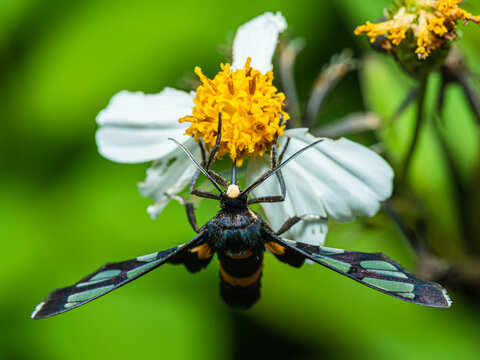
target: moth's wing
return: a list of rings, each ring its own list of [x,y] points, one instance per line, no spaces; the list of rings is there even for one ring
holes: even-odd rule
[[[304,264],[306,257],[299,252],[295,249],[293,249],[279,245],[277,242],[271,241],[266,241],[265,244],[266,248],[280,261],[282,262],[298,268]]]
[[[70,310],[89,302],[134,280],[165,263],[193,247],[201,243],[204,236],[200,233],[188,243],[166,250],[139,257],[119,263],[110,263],[103,266],[93,273],[85,277],[75,284],[71,286],[54,290],[50,293],[44,301],[37,306],[31,316],[32,319],[39,319],[59,314]]]
[[[288,249],[294,250],[306,258],[311,260],[376,290],[408,302],[431,307],[444,308],[450,307],[451,302],[445,289],[436,283],[419,279],[402,267],[398,263],[382,253],[370,253],[351,251],[306,244],[298,242],[291,242],[269,232],[266,236],[267,241],[272,241]]]
[[[186,267],[188,271],[194,273],[206,268],[211,261],[213,257],[213,252],[208,244],[205,243],[195,247],[188,250],[189,251],[184,251],[178,254],[173,258],[169,260],[169,263],[176,264],[182,264]]]

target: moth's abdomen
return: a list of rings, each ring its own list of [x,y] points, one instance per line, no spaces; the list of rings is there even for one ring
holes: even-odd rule
[[[246,252],[240,255],[232,255],[222,252],[218,252],[220,274],[221,280],[220,289],[221,295],[226,304],[234,308],[247,309],[254,305],[258,300],[260,296],[260,279],[262,274],[263,262],[263,253],[258,254],[254,254],[251,250],[247,250]]]

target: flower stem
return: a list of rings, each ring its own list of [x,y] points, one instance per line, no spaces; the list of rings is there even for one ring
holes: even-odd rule
[[[287,43],[283,42],[280,43],[279,64],[279,70],[280,78],[287,100],[287,108],[290,115],[290,119],[286,124],[288,128],[292,128],[301,127],[302,123],[302,116],[296,88],[296,85],[294,73],[294,67],[297,56],[304,46],[304,40],[300,38],[297,38]]]
[[[403,170],[401,173],[403,179],[406,180],[411,162],[417,145],[421,127],[423,122],[424,114],[425,97],[426,93],[428,79],[428,75],[426,75],[420,79],[420,83],[417,95],[418,102],[417,103],[417,112],[414,132],[412,140],[403,164]]]
[[[386,213],[393,221],[400,230],[404,236],[407,240],[413,250],[418,254],[425,251],[427,245],[422,241],[421,237],[417,235],[416,231],[412,228],[405,222],[403,220],[399,213],[395,210],[391,198],[385,202],[384,207]]]

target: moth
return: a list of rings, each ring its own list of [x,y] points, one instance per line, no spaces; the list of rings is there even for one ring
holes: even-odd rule
[[[234,308],[247,309],[254,305],[260,296],[260,280],[262,273],[264,254],[267,249],[280,261],[299,268],[307,259],[326,267],[371,288],[402,300],[416,304],[440,308],[450,307],[451,302],[444,288],[435,283],[419,279],[384,254],[351,251],[307,244],[284,239],[280,236],[298,222],[308,219],[323,221],[328,219],[312,214],[304,214],[287,219],[278,231],[274,231],[259,214],[251,210],[250,204],[285,201],[286,188],[281,169],[301,153],[320,143],[321,139],[298,151],[283,162],[283,156],[288,145],[288,138],[282,153],[277,157],[275,144],[270,153],[270,169],[242,191],[236,179],[236,166],[234,161],[230,183],[211,169],[219,148],[221,139],[221,114],[219,117],[216,143],[208,158],[202,145],[202,164],[198,163],[188,149],[174,140],[185,152],[198,168],[190,184],[190,193],[195,196],[217,200],[221,208],[217,215],[200,228],[197,224],[193,204],[176,195],[169,196],[185,205],[188,219],[197,235],[187,243],[169,249],[117,263],[108,263],[71,286],[54,290],[35,309],[31,316],[35,320],[69,311],[108,293],[167,263],[182,264],[191,272],[196,272],[206,267],[217,253],[221,281],[220,293],[225,303]],[[250,199],[249,193],[272,175],[276,175],[282,194]],[[220,193],[209,192],[195,188],[202,172]]]

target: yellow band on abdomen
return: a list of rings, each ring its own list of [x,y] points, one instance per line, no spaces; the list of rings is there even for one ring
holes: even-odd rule
[[[226,281],[229,284],[233,286],[237,286],[246,287],[250,286],[256,283],[258,280],[262,272],[263,266],[263,260],[256,272],[250,276],[241,278],[234,277],[227,273],[223,267],[222,266],[220,260],[218,263],[222,279]]]

